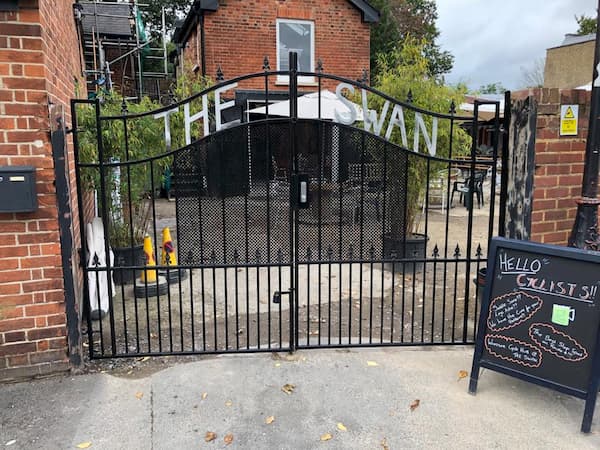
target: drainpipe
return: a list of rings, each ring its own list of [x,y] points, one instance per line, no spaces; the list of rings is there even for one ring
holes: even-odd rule
[[[597,197],[598,191],[598,170],[600,159],[600,109],[600,75],[599,71],[600,53],[600,35],[597,30],[596,34],[590,114],[586,146],[584,170],[582,185],[582,195],[577,201],[577,213],[569,241],[569,246],[590,250],[600,251],[600,232],[598,228],[598,207],[600,201]],[[600,14],[597,23],[600,27]],[[600,9],[600,0],[597,5]]]
[[[204,18],[204,10],[200,9],[200,29],[201,49],[200,47],[201,55],[201,72],[203,77],[207,76],[206,75],[206,71],[205,48],[205,41]]]

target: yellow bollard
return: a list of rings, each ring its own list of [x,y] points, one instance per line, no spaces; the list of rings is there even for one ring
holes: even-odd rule
[[[156,265],[151,237],[147,234],[144,238],[143,250],[145,255],[145,263],[146,267],[152,267],[156,266]],[[156,282],[157,278],[157,271],[154,269],[144,269],[141,274],[140,279],[141,283],[147,282],[149,283]]]
[[[162,231],[162,236],[161,259],[161,265],[166,266],[173,265],[177,265],[177,260],[175,251],[171,236],[169,227],[165,227]]]

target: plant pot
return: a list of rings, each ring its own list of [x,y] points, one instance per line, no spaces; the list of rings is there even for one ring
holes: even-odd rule
[[[143,266],[145,263],[145,257],[142,245],[131,247],[118,247],[112,249],[115,257],[115,268],[113,271],[113,279],[116,284],[121,285],[133,282],[135,279],[139,278],[141,271],[132,269],[120,269],[120,267],[139,266]]]
[[[393,262],[394,270],[398,272],[408,272],[423,270],[423,261],[415,262],[410,262],[411,259],[425,259],[426,255],[426,248],[429,237],[423,234],[417,233],[411,233],[405,238],[392,236],[388,234],[384,235],[384,258],[391,259],[405,260],[405,262]]]
[[[488,268],[484,267],[478,270],[477,277],[472,281],[476,284],[478,291],[477,299],[480,305],[481,305],[483,299],[483,295],[486,283],[486,275],[487,269]]]

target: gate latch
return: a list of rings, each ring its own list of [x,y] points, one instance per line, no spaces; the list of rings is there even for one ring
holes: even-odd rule
[[[272,302],[275,304],[280,304],[281,302],[281,296],[284,295],[290,295],[290,291],[285,291],[281,292],[279,291],[275,291],[273,294]]]
[[[292,187],[293,185],[292,194],[292,202],[294,207],[300,209],[304,209],[309,208],[310,204],[309,179],[308,174],[293,174],[292,177]]]

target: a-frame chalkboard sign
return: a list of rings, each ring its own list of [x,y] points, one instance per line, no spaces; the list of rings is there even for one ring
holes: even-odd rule
[[[483,367],[586,400],[581,431],[590,431],[600,380],[600,253],[500,238],[493,238],[489,254],[486,280],[469,387],[469,392],[475,395],[479,376],[479,369]]]

